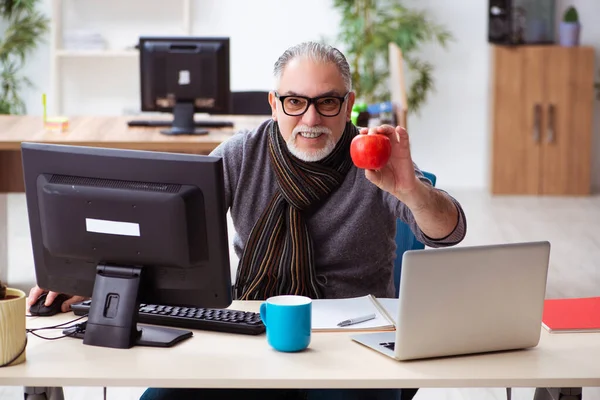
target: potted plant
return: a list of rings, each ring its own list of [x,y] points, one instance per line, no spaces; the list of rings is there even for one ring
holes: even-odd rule
[[[334,0],[334,6],[341,14],[339,33],[337,39],[347,58],[352,71],[353,84],[358,100],[371,105],[390,100],[388,54],[389,43],[396,43],[401,50],[408,70],[410,84],[407,95],[408,108],[413,112],[418,112],[421,106],[426,102],[428,94],[434,89],[433,65],[426,61],[419,59],[417,55],[422,45],[433,42],[445,47],[448,41],[452,39],[450,32],[440,25],[436,24],[425,11],[410,9],[399,0]]]
[[[20,364],[26,360],[26,297],[24,292],[17,289],[9,288],[0,280],[0,344],[0,367]]]
[[[40,0],[0,0],[0,17],[4,30],[0,42],[0,114],[22,114],[26,112],[25,104],[22,98],[22,90],[33,86],[31,81],[20,74],[28,56],[43,39],[49,28],[49,19],[36,8]]]
[[[578,13],[575,7],[571,6],[565,11],[562,20],[559,27],[559,35],[560,45],[569,47],[578,46],[580,37],[581,25],[579,19]]]

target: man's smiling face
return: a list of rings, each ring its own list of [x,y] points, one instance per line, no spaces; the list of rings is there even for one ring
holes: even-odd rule
[[[291,60],[286,66],[281,75],[277,91],[269,93],[269,100],[272,108],[273,118],[278,122],[281,133],[291,153],[300,159],[306,161],[318,161],[330,154],[343,133],[347,120],[349,122],[355,94],[346,90],[342,75],[334,63],[321,63],[302,57]],[[294,116],[288,114],[297,114],[306,109],[306,100],[299,97],[290,97],[284,100],[285,107],[277,96],[301,96],[311,98],[321,98],[310,104],[303,114]],[[316,107],[319,107],[320,114]]]

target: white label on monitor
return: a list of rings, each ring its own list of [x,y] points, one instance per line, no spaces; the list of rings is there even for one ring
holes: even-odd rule
[[[90,218],[86,218],[86,230],[89,232],[93,232],[97,233],[118,235],[129,236],[140,236],[139,224],[135,223],[114,221],[94,219]]]
[[[190,83],[190,72],[187,70],[182,70],[180,71],[179,72],[179,85],[189,85]]]

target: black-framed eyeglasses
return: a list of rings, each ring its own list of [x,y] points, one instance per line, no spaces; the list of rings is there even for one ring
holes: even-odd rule
[[[280,100],[285,114],[291,116],[298,116],[302,115],[307,111],[311,104],[314,104],[317,111],[320,115],[327,117],[336,117],[341,111],[342,107],[350,92],[347,93],[343,96],[339,96],[327,95],[310,98],[305,96],[295,95],[289,95],[281,96],[275,91],[275,96]]]

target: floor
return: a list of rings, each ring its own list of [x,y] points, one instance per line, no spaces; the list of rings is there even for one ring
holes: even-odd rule
[[[468,218],[468,234],[460,246],[536,240],[548,240],[552,245],[547,292],[547,297],[600,296],[600,216],[600,195],[581,198],[539,197],[493,197],[483,191],[450,191],[461,203]],[[24,284],[33,280],[33,259],[29,257],[30,247],[25,203],[22,195],[10,195],[9,200],[9,262],[9,279]],[[505,390],[501,388],[487,389],[421,389],[414,400],[493,400],[506,398]],[[102,388],[76,388],[66,387],[65,399],[100,400],[104,398]],[[144,388],[107,388],[107,400],[131,400],[139,398]],[[0,400],[23,399],[22,387],[0,387]],[[534,388],[514,388],[513,400],[532,400]],[[584,388],[584,399],[600,399],[600,388]]]

